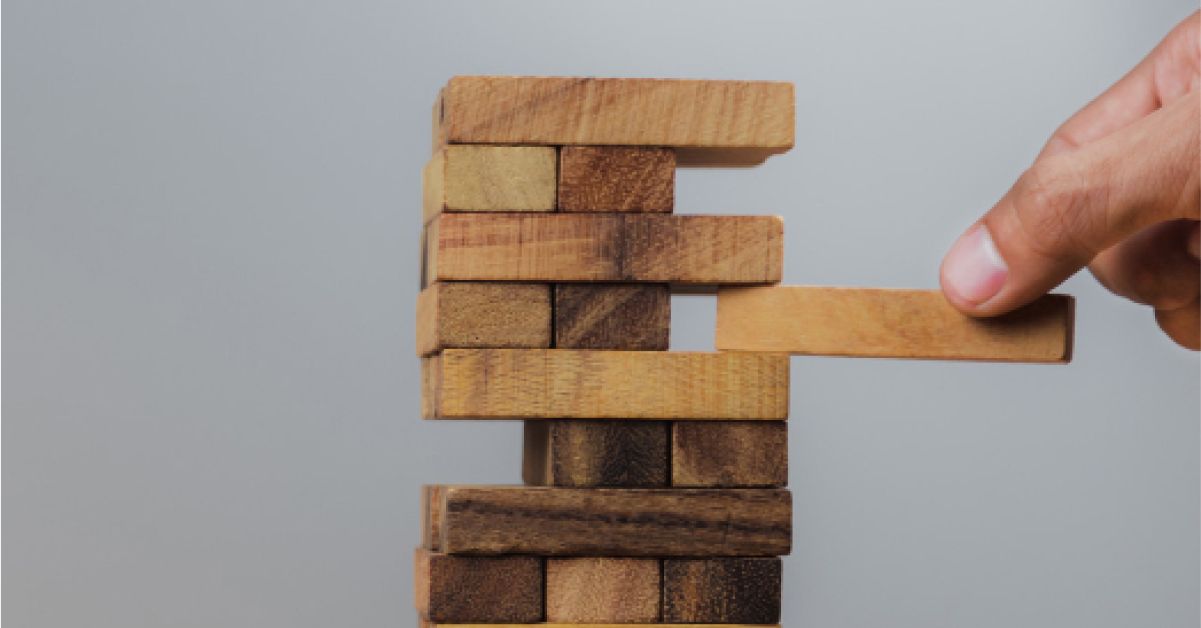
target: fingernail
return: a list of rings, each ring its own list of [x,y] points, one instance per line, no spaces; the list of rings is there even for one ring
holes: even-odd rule
[[[1193,227],[1190,232],[1187,240],[1186,247],[1189,253],[1196,258],[1201,259],[1201,224],[1194,223]]]
[[[1005,283],[1008,271],[1007,265],[1000,255],[986,227],[981,223],[962,236],[952,248],[944,260],[943,269],[944,285],[962,299],[974,305],[982,304],[997,294]]]

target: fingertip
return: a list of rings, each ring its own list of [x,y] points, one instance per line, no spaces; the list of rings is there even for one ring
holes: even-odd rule
[[[946,255],[940,269],[940,285],[948,300],[958,309],[968,314],[979,315],[983,312],[981,307],[998,294],[1004,286],[1008,275],[1008,267],[998,250],[987,227],[979,222],[963,234]]]

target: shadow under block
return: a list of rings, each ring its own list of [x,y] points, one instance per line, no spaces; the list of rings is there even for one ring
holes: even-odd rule
[[[559,153],[558,212],[651,212],[672,213],[674,205],[674,188],[676,163],[674,150],[667,148],[651,148],[608,146],[564,146]]]
[[[577,623],[598,622],[626,623],[637,622],[656,622],[660,620],[661,586],[660,561],[656,559],[622,558],[551,558],[546,560],[546,621],[551,622]]]
[[[777,558],[725,558],[688,560],[670,559],[663,560],[663,622],[774,624],[780,620],[781,594],[781,561]]]
[[[435,106],[435,145],[459,144],[625,145],[680,148],[679,159],[682,164],[752,165],[793,147],[795,124],[793,85],[785,82],[497,76],[455,76],[442,88]]]
[[[495,282],[438,282],[427,287],[418,295],[416,321],[417,330],[416,345],[419,356],[430,355],[446,348],[473,348],[488,347],[511,348],[548,348],[551,344],[552,306],[550,285]]]
[[[423,171],[423,222],[427,222],[442,211],[519,211],[550,212],[556,208],[557,152],[554,147],[532,146],[464,146],[446,146],[436,152]]]
[[[666,284],[557,284],[554,289],[554,347],[559,348],[580,349],[667,350],[669,345],[671,311],[670,286]]]
[[[543,618],[544,596],[544,577],[542,558],[522,556],[487,557],[467,556],[450,556],[418,548],[414,558],[414,582],[416,603],[419,614],[433,621],[448,622],[537,622]]]
[[[535,486],[648,488],[669,486],[669,423],[661,421],[615,421],[549,420],[545,421],[526,421],[524,425],[523,464],[522,475],[524,483]]]
[[[1067,295],[1048,295],[1008,315],[989,319],[975,319],[957,312],[937,290],[910,290],[798,286],[775,286],[750,289],[719,289],[718,294],[716,346],[719,350],[778,351],[804,355],[818,355],[1025,362],[1068,362],[1071,356],[1075,299]]]
[[[760,284],[778,282],[782,276],[783,222],[778,216],[730,216],[599,213],[493,213],[441,214],[428,224],[425,236],[425,284],[440,281],[652,282],[709,285],[732,284]]]
[[[677,556],[777,556],[789,553],[791,544],[791,494],[785,489],[628,489],[594,488],[586,489],[507,486],[440,486],[439,499],[430,506],[440,513],[426,520],[439,522],[442,529],[432,536],[442,544],[434,549],[450,554],[486,555],[521,554],[548,556],[650,557]]]
[[[785,422],[745,421],[713,421],[695,422],[687,421],[672,423],[671,448],[671,485],[679,487],[781,487],[787,485],[787,426]]]
[[[789,386],[789,357],[783,354],[733,352],[701,353],[681,352],[512,349],[448,349],[437,355],[422,359],[422,410],[424,418],[499,419],[750,419],[782,420],[787,418]]]

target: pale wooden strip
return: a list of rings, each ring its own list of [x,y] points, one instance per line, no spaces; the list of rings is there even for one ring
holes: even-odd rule
[[[549,212],[555,210],[557,191],[556,148],[539,146],[445,146],[437,151],[423,171],[423,218],[426,223],[440,212],[485,211],[517,211]]]

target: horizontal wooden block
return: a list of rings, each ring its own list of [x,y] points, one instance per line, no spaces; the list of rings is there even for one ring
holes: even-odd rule
[[[450,556],[419,548],[415,554],[414,586],[417,611],[424,617],[436,622],[537,622],[543,618],[544,592],[543,562],[541,558],[521,556],[487,557],[471,556]]]
[[[783,222],[776,216],[688,216],[653,214],[540,214],[529,213],[443,214],[431,221],[426,231],[426,285],[435,281],[539,281],[558,282],[589,281],[650,282],[713,285],[770,283],[779,281],[782,274]]]
[[[716,624],[687,624],[673,623],[669,624],[651,623],[642,623],[638,624],[626,623],[617,624],[609,623],[602,624],[590,623],[586,624],[564,623],[508,624],[483,624],[479,623],[465,624],[434,623],[419,618],[418,624],[422,628],[649,628],[659,626],[669,626],[673,628],[781,628],[777,625]]]
[[[455,76],[442,89],[435,107],[438,124],[434,143],[467,144],[624,145],[680,148],[681,164],[754,164],[791,148],[794,142],[794,90],[792,84],[782,82],[495,76]]]
[[[438,355],[422,359],[422,410],[425,418],[504,419],[757,419],[780,420],[788,418],[789,362],[787,355],[762,353],[714,353],[513,349],[447,349]]]
[[[551,345],[552,307],[550,285],[496,282],[438,282],[427,287],[418,295],[416,320],[417,330],[416,343],[418,356],[430,355],[446,348],[472,348],[489,347],[512,348],[545,348]]]
[[[786,489],[622,489],[600,488],[581,489],[508,486],[442,486],[439,501],[430,505],[442,514],[432,519],[441,523],[441,550],[447,553],[476,555],[521,554],[552,556],[652,557],[661,556],[779,556],[791,551],[791,495]]]
[[[664,487],[668,485],[669,471],[669,423],[661,421],[626,421],[541,420],[524,422],[523,480],[527,485],[571,487]]]
[[[443,211],[553,211],[556,205],[557,187],[556,148],[540,146],[464,146],[446,146],[437,151],[423,171],[423,217],[425,223]]]
[[[609,622],[614,623],[655,622],[659,620],[661,587],[660,563],[659,559],[616,558],[549,558],[546,563],[546,618],[548,622],[579,623]]]
[[[730,422],[707,421],[697,422],[687,421],[672,423],[672,485],[683,487],[778,487],[787,485],[787,427],[785,422],[742,421]]]
[[[663,620],[669,622],[773,624],[779,621],[781,601],[781,561],[777,558],[724,558],[720,559],[665,559],[663,563]]]
[[[671,290],[668,284],[556,284],[554,290],[554,344],[555,348],[642,350],[668,350],[670,336]]]
[[[565,146],[559,152],[558,212],[660,212],[669,213],[673,212],[676,161],[674,149],[656,148],[601,146]]]
[[[1029,362],[1068,362],[1071,356],[1075,299],[1066,295],[1048,295],[1019,310],[997,318],[975,319],[957,312],[937,290],[908,290],[799,286],[776,286],[751,289],[720,289],[718,295],[716,348],[724,350],[781,351],[793,354],[814,355]]]

